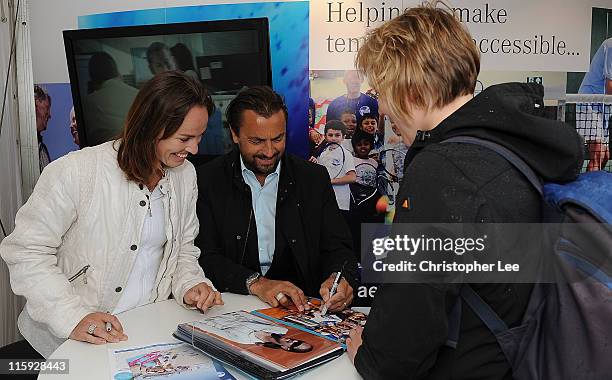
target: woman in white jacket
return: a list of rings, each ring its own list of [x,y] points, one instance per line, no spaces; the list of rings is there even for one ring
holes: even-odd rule
[[[67,338],[100,344],[128,339],[114,314],[148,303],[168,299],[171,294],[180,305],[206,310],[211,306],[222,304],[221,296],[206,278],[198,262],[200,251],[193,243],[199,228],[195,212],[197,194],[196,175],[192,164],[185,160],[188,154],[194,154],[215,106],[207,92],[198,81],[178,72],[166,72],[156,76],[144,85],[135,99],[126,118],[124,130],[120,139],[71,153],[51,163],[43,172],[31,196],[16,216],[15,229],[0,245],[0,254],[9,267],[13,292],[26,298],[27,303],[18,320],[19,331],[36,350],[46,358]],[[105,329],[107,322],[111,322],[112,330]]]

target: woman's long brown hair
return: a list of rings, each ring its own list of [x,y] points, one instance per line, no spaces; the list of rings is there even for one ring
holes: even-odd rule
[[[168,71],[159,74],[150,79],[140,90],[131,106],[126,118],[122,135],[118,143],[118,163],[128,179],[138,183],[147,184],[160,168],[154,167],[157,160],[156,155],[156,144],[158,140],[167,138],[174,134],[180,126],[189,110],[195,106],[205,106],[210,116],[214,111],[214,104],[208,92],[200,82],[178,71]]]

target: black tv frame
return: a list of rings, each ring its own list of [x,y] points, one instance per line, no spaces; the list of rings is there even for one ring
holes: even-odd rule
[[[68,30],[63,30],[63,37],[73,102],[77,124],[77,129],[81,148],[89,146],[85,129],[85,124],[77,74],[76,59],[74,49],[74,42],[82,40],[129,37],[136,37],[162,35],[189,34],[216,32],[251,30],[257,30],[260,39],[261,55],[266,58],[270,65],[264,65],[266,84],[271,87],[272,81],[270,42],[268,18],[249,18],[247,19],[235,19],[178,23],[161,24],[103,28]]]

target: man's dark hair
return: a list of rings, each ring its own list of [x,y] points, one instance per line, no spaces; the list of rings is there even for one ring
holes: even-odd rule
[[[226,116],[229,126],[236,135],[239,135],[240,125],[242,121],[242,115],[244,111],[249,110],[253,111],[258,115],[267,118],[280,111],[284,112],[285,121],[288,122],[288,111],[283,99],[280,95],[267,86],[254,86],[240,92],[229,104],[226,111]]]

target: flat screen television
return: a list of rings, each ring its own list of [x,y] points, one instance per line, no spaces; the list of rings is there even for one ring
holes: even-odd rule
[[[214,156],[227,152],[232,145],[225,115],[226,106],[242,88],[254,85],[272,85],[268,18],[244,19],[92,29],[63,31],[63,35],[73,100],[81,147],[96,145],[115,138],[119,135],[126,115],[139,88],[158,71],[177,69],[201,81],[208,89],[217,107],[215,113],[209,117],[209,124],[199,148],[198,156]]]

